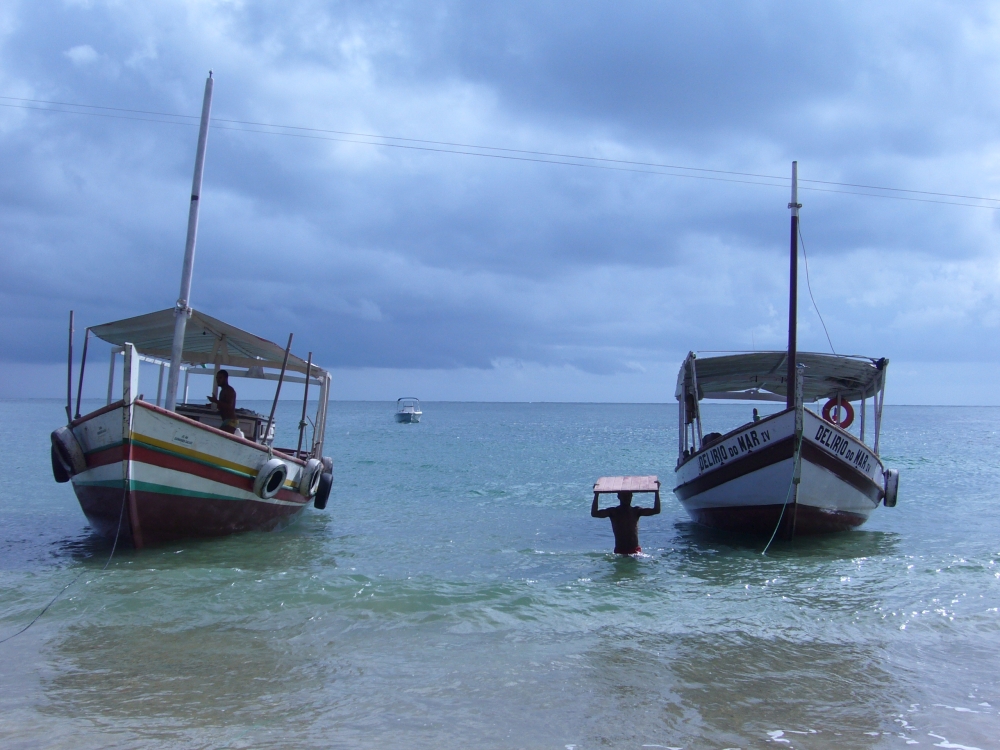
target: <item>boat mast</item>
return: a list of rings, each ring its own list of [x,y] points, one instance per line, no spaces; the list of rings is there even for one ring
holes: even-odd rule
[[[797,247],[799,212],[801,205],[797,201],[797,161],[792,161],[791,202],[787,205],[791,212],[790,271],[788,340],[786,386],[787,391],[786,400],[786,408],[792,409],[796,404],[797,308]]]
[[[212,70],[206,81],[192,188],[186,244],[180,292],[175,308],[175,325],[166,395],[165,408],[171,411],[175,409],[186,327],[186,323],[192,312],[189,305],[198,222],[199,204],[211,106],[213,86]]]

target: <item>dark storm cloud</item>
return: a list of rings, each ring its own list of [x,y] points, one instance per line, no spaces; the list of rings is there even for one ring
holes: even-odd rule
[[[199,3],[175,1],[147,7],[98,2],[20,2],[0,11],[0,95],[197,115],[205,70],[216,70],[215,117],[780,175],[798,158],[803,177],[981,195],[996,189],[998,17],[989,5],[841,3],[818,7],[789,3]],[[219,121],[210,134],[193,298],[194,306],[281,342],[289,330],[327,366],[402,368],[493,368],[500,362],[526,362],[611,374],[673,361],[686,350],[784,346],[788,189],[372,146],[234,130]],[[6,108],[0,108],[1,301],[6,311],[0,343],[6,361],[55,362],[62,354],[66,309],[92,324],[171,306],[177,294],[196,127]],[[997,218],[988,211],[803,190],[803,226],[814,291],[839,349],[920,359],[997,359]],[[827,348],[803,284],[803,347]]]

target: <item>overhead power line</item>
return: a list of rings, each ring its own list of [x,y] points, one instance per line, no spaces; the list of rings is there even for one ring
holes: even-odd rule
[[[786,187],[790,177],[784,176],[573,154],[394,136],[221,118],[211,118],[217,129],[304,138],[382,147],[599,169],[650,174],[772,187]],[[799,179],[800,189],[813,191],[990,209],[1000,208],[1000,199],[969,195],[823,180]],[[194,125],[199,120],[198,116],[154,111],[5,96],[0,96],[4,100],[27,104],[5,104],[0,101],[0,106],[169,124]],[[987,205],[941,200],[936,198],[982,201]],[[884,193],[869,193],[834,188],[849,188],[884,191]],[[53,109],[53,106],[78,108],[73,110]],[[251,128],[269,128],[273,130],[257,130]],[[801,183],[826,187],[810,187]],[[31,104],[49,105],[40,108]],[[148,117],[134,117],[129,115],[144,115]],[[249,127],[228,127],[232,125],[240,125]],[[779,182],[762,182],[758,180],[770,180]],[[658,170],[679,170],[667,172]]]

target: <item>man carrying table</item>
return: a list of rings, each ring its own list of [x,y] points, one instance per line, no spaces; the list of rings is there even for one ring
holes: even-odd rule
[[[656,515],[661,512],[659,489],[660,482],[654,477],[601,477],[594,487],[594,497],[591,510],[591,516],[597,518],[607,518],[611,520],[615,541],[614,553],[624,555],[633,555],[641,552],[638,537],[638,521],[640,517]],[[633,507],[631,504],[634,492],[655,492],[653,508]],[[600,494],[616,493],[620,505],[604,509],[598,507]]]

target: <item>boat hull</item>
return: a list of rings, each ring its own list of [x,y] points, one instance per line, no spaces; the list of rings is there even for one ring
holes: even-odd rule
[[[417,423],[420,421],[421,413],[397,412],[395,416],[396,421],[400,423]]]
[[[262,446],[137,400],[131,404],[119,402],[74,421],[70,427],[83,449],[87,468],[72,478],[73,486],[85,516],[98,534],[138,548],[190,538],[222,536],[243,531],[277,529],[292,521],[310,501],[296,491],[305,463]],[[258,470],[272,455],[287,465],[286,483],[273,498],[263,499],[252,490]]]
[[[792,483],[795,462],[794,411],[789,410],[730,433],[718,442],[690,457],[678,467],[675,493],[693,521],[723,531],[771,535],[778,527],[783,537],[850,530],[863,524],[884,497],[882,464],[869,449],[848,433],[825,422],[809,411],[804,411],[801,451],[801,476],[797,487]]]

